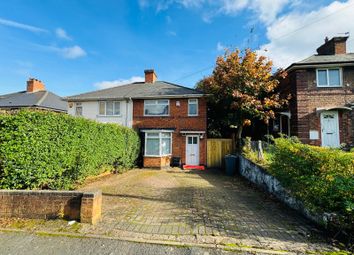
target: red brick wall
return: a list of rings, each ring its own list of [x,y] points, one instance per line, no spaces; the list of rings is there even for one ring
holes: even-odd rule
[[[175,130],[172,136],[172,156],[181,157],[183,163],[185,163],[185,157],[186,137],[181,135],[180,131],[185,130],[206,131],[207,127],[207,123],[206,102],[205,98],[198,98],[198,116],[190,117],[188,115],[188,99],[170,99],[170,116],[162,117],[156,117],[144,116],[144,100],[133,100],[133,128],[138,130],[144,128],[174,128]],[[206,165],[206,133],[203,139],[200,139],[200,164]],[[175,105],[178,100],[180,102],[180,106]]]
[[[161,157],[144,157],[143,162],[144,167],[149,168],[162,168],[169,167],[171,162],[171,157],[169,156],[165,156]]]
[[[320,114],[316,112],[316,108],[338,106],[342,106],[354,101],[354,67],[345,67],[343,70],[343,87],[339,88],[318,88],[316,84],[316,69],[298,70],[290,72],[287,80],[280,85],[285,88],[288,87],[288,91],[291,91],[292,97],[289,106],[292,115],[291,124],[291,134],[299,137],[302,142],[317,145],[321,145],[321,137]],[[353,111],[347,111],[339,110],[340,143],[345,143],[349,144],[354,142],[354,117]],[[317,130],[319,133],[319,140],[309,140],[309,130]]]
[[[39,80],[31,78],[27,82],[27,92],[28,92],[32,93],[30,92],[44,91],[46,90],[45,87],[44,83],[43,83]]]
[[[88,223],[95,224],[101,217],[101,212],[102,194],[100,191],[92,192],[62,191],[53,191],[9,190],[0,190],[0,218],[9,218],[13,217],[18,218],[41,219],[49,219],[62,218],[66,219],[79,220],[84,223]]]

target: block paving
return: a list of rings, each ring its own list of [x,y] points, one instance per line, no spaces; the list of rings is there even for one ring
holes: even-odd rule
[[[84,233],[149,240],[158,240],[175,241],[185,243],[199,243],[220,244],[241,247],[249,247],[269,249],[280,251],[292,251],[298,254],[333,250],[334,248],[327,243],[322,232],[305,219],[292,210],[272,199],[268,195],[252,186],[240,177],[226,177],[218,171],[183,171],[178,169],[164,170],[145,170],[136,169],[121,175],[112,175],[84,186],[82,190],[102,189],[103,198],[102,220],[95,226],[85,224],[79,231]]]

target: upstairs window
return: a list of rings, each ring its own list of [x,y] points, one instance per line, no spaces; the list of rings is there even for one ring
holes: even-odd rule
[[[114,101],[106,101],[108,102],[101,101],[103,102],[99,102],[99,115],[104,116],[119,116],[120,114],[120,102]]]
[[[329,69],[317,69],[317,87],[340,87],[342,86],[341,69],[339,68],[331,68]]]
[[[169,100],[145,100],[144,103],[144,115],[147,116],[168,116],[169,114]]]
[[[188,102],[188,116],[197,116],[198,114],[198,99],[189,99]]]

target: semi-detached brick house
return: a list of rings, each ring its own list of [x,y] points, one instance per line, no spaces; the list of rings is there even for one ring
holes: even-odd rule
[[[143,167],[165,167],[170,166],[172,158],[180,159],[181,163],[194,166],[201,165],[206,165],[206,123],[207,119],[206,112],[206,101],[204,95],[200,92],[196,90],[178,85],[163,81],[157,81],[157,77],[154,70],[145,70],[145,81],[115,87],[68,97],[66,99],[68,102],[68,114],[77,115],[92,119],[97,121],[109,123],[116,123],[133,128],[138,131],[141,137],[142,147]]]
[[[47,90],[44,83],[38,79],[30,78],[27,82],[26,90],[12,93],[4,95],[0,95],[0,110],[8,111],[22,109],[35,109],[48,111],[61,112],[65,113],[67,108],[66,106],[66,102],[61,99],[61,97]]]
[[[354,53],[347,53],[346,48],[346,42],[348,37],[335,37],[330,40],[326,38],[325,43],[317,49],[317,54],[291,65],[286,69],[288,76],[281,84],[282,93],[293,95],[288,110],[280,114],[280,118],[275,126],[275,131],[279,131],[288,135],[297,136],[302,142],[319,146],[338,147],[342,144],[353,145],[354,139]]]

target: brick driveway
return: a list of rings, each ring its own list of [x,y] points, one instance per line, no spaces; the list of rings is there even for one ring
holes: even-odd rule
[[[164,240],[192,243],[201,243],[224,244],[239,247],[257,247],[276,250],[283,250],[300,252],[332,249],[324,241],[318,231],[304,219],[291,210],[270,199],[262,192],[255,189],[242,179],[238,178],[230,178],[214,172],[184,172],[180,170],[163,171],[159,170],[133,170],[122,175],[116,175],[110,176],[85,186],[82,190],[102,189],[103,195],[103,220],[95,226],[85,225],[79,232],[94,234],[132,238]]]

